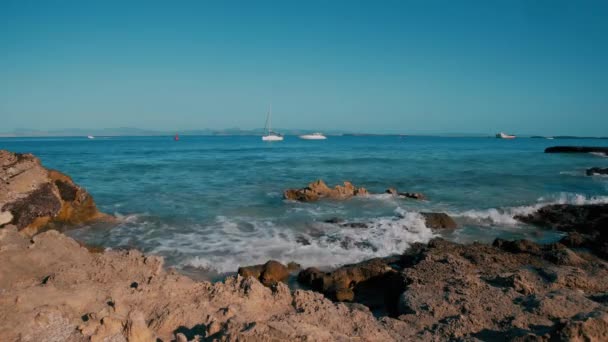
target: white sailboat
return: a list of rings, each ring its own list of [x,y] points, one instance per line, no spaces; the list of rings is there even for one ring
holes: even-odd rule
[[[300,135],[299,138],[306,140],[324,140],[328,138],[321,133],[317,132],[315,133]]]
[[[262,136],[262,140],[265,141],[283,141],[284,137],[280,134],[272,131],[271,124],[272,106],[270,106],[270,109],[266,119],[265,129],[264,136]]]

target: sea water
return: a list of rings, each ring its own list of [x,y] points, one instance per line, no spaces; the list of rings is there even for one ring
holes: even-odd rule
[[[437,236],[460,242],[480,241],[490,242],[495,238],[527,238],[548,243],[559,238],[561,233],[528,226],[514,219],[513,215],[530,213],[547,203],[608,203],[608,177],[585,176],[585,169],[593,166],[608,167],[608,158],[590,154],[545,154],[542,150],[551,145],[585,145],[608,146],[608,140],[554,140],[523,138],[518,139],[378,136],[331,136],[325,141],[302,140],[289,136],[282,142],[268,143],[255,136],[182,136],[178,142],[168,137],[28,138],[0,138],[0,149],[37,154],[45,166],[63,171],[92,194],[100,210],[118,217],[118,223],[83,226],[67,233],[85,242],[110,248],[137,248],[147,253],[163,255],[168,265],[190,272],[219,275],[236,271],[239,266],[263,263],[269,259],[298,262],[304,266],[330,267],[402,252],[415,242],[426,242]],[[304,186],[317,179],[324,179],[330,186],[347,180],[370,191],[371,196],[344,201],[295,202],[282,199],[282,190]],[[447,212],[459,223],[460,229],[444,232],[429,230],[419,212]],[[399,191],[420,192],[426,195],[427,201],[395,198],[383,192],[389,187],[396,187]],[[366,228],[351,228],[323,221],[335,219],[368,224]]]

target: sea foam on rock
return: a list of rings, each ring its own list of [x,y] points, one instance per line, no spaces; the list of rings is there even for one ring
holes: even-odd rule
[[[91,195],[83,188],[74,183],[70,177],[58,171],[45,169],[37,158],[30,154],[13,153],[5,150],[0,150],[0,226],[13,225],[26,233],[33,235],[42,229],[51,228],[67,225],[76,225],[103,219],[112,219],[107,215],[103,214],[98,211]]]

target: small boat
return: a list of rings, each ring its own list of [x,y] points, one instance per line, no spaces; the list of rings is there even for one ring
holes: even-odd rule
[[[174,139],[174,141],[179,141],[179,135],[177,134],[175,134]]]
[[[505,133],[501,132],[497,134],[496,133],[496,138],[503,139],[514,139],[517,137],[514,135],[509,135]]]
[[[262,135],[262,140],[271,142],[274,141],[283,141],[284,139],[283,135],[279,133],[272,131],[271,124],[272,106],[270,106],[270,109],[267,116],[266,120],[265,129],[265,133],[263,137]]]
[[[95,137],[91,135],[88,135],[87,138],[90,139],[95,139]]]
[[[317,132],[315,133],[300,135],[299,137],[300,139],[309,140],[324,140],[328,138],[321,133]]]

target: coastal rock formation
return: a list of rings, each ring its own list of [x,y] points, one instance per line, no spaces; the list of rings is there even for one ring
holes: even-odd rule
[[[574,247],[585,247],[591,249],[601,256],[608,257],[608,204],[570,205],[572,204],[556,204],[545,206],[530,215],[522,216],[517,216],[515,218],[527,223],[547,228],[550,228],[571,233],[562,241],[567,245]]]
[[[586,170],[586,175],[590,176],[597,175],[608,175],[608,168],[593,167]]]
[[[576,146],[555,146],[553,147],[549,147],[545,149],[545,153],[600,153],[608,155],[608,147],[598,147]]]
[[[355,196],[365,196],[369,194],[366,189],[362,187],[355,187],[352,183],[345,181],[343,186],[337,185],[333,188],[329,188],[324,182],[323,180],[318,180],[309,184],[307,187],[299,189],[288,189],[284,191],[284,198],[290,200],[305,202],[310,202],[325,198],[335,200],[341,200],[348,199]]]
[[[326,272],[308,268],[300,274],[301,281],[345,303],[334,303],[319,293],[302,290],[292,291],[281,281],[268,288],[252,277],[233,276],[219,283],[197,282],[163,267],[163,258],[145,255],[133,250],[92,253],[72,239],[56,231],[48,231],[28,239],[13,227],[0,230],[0,336],[9,341],[147,340],[156,338],[162,341],[219,340],[352,340],[388,341],[491,340],[547,340],[582,339],[602,341],[607,334],[606,319],[608,312],[608,263],[583,250],[571,249],[560,243],[540,245],[525,240],[513,241],[497,240],[493,246],[482,244],[462,245],[435,238],[428,245],[415,244],[404,255],[376,259]]]
[[[445,213],[425,212],[421,212],[421,214],[425,219],[426,226],[430,228],[437,229],[456,229],[458,226],[456,222],[449,215]]]
[[[390,194],[397,197],[408,198],[420,200],[424,200],[427,198],[421,193],[400,192],[398,192],[396,188],[390,188],[386,189],[385,193]]]
[[[300,267],[298,264],[291,262],[286,266],[279,262],[274,260],[270,260],[264,264],[242,267],[239,268],[237,273],[243,277],[252,277],[259,280],[263,284],[267,286],[272,286],[279,282],[283,282],[288,278],[291,271],[297,271]]]
[[[30,154],[13,153],[5,150],[0,150],[0,227],[12,225],[28,234],[32,235],[42,229],[61,227],[67,225],[75,225],[110,217],[98,212],[92,197],[85,190],[74,183],[70,177],[54,170],[47,170],[41,164],[39,159]]]
[[[572,250],[561,244],[540,245],[526,240],[510,241],[497,239],[492,246],[478,243],[462,245],[435,238],[428,245],[416,244],[401,257],[376,259],[339,268],[332,272],[322,272],[311,267],[300,273],[299,280],[335,300],[352,301],[366,305],[377,314],[387,314],[395,320],[388,320],[397,331],[401,340],[470,340],[474,338],[482,340],[548,340],[552,338],[574,338],[582,336],[600,341],[608,333],[605,318],[608,313],[608,301],[605,294],[608,289],[608,264],[587,252]]]
[[[269,289],[253,278],[229,277],[223,282],[214,283],[194,281],[173,271],[165,271],[161,257],[147,256],[133,250],[92,253],[72,239],[54,230],[41,233],[29,239],[14,228],[0,229],[0,339],[5,341],[150,341],[233,340],[257,341],[261,340],[320,341],[355,339],[373,341],[390,341],[399,339],[388,323],[377,319],[366,309],[333,303],[318,293],[298,290],[293,292],[281,281]]]

